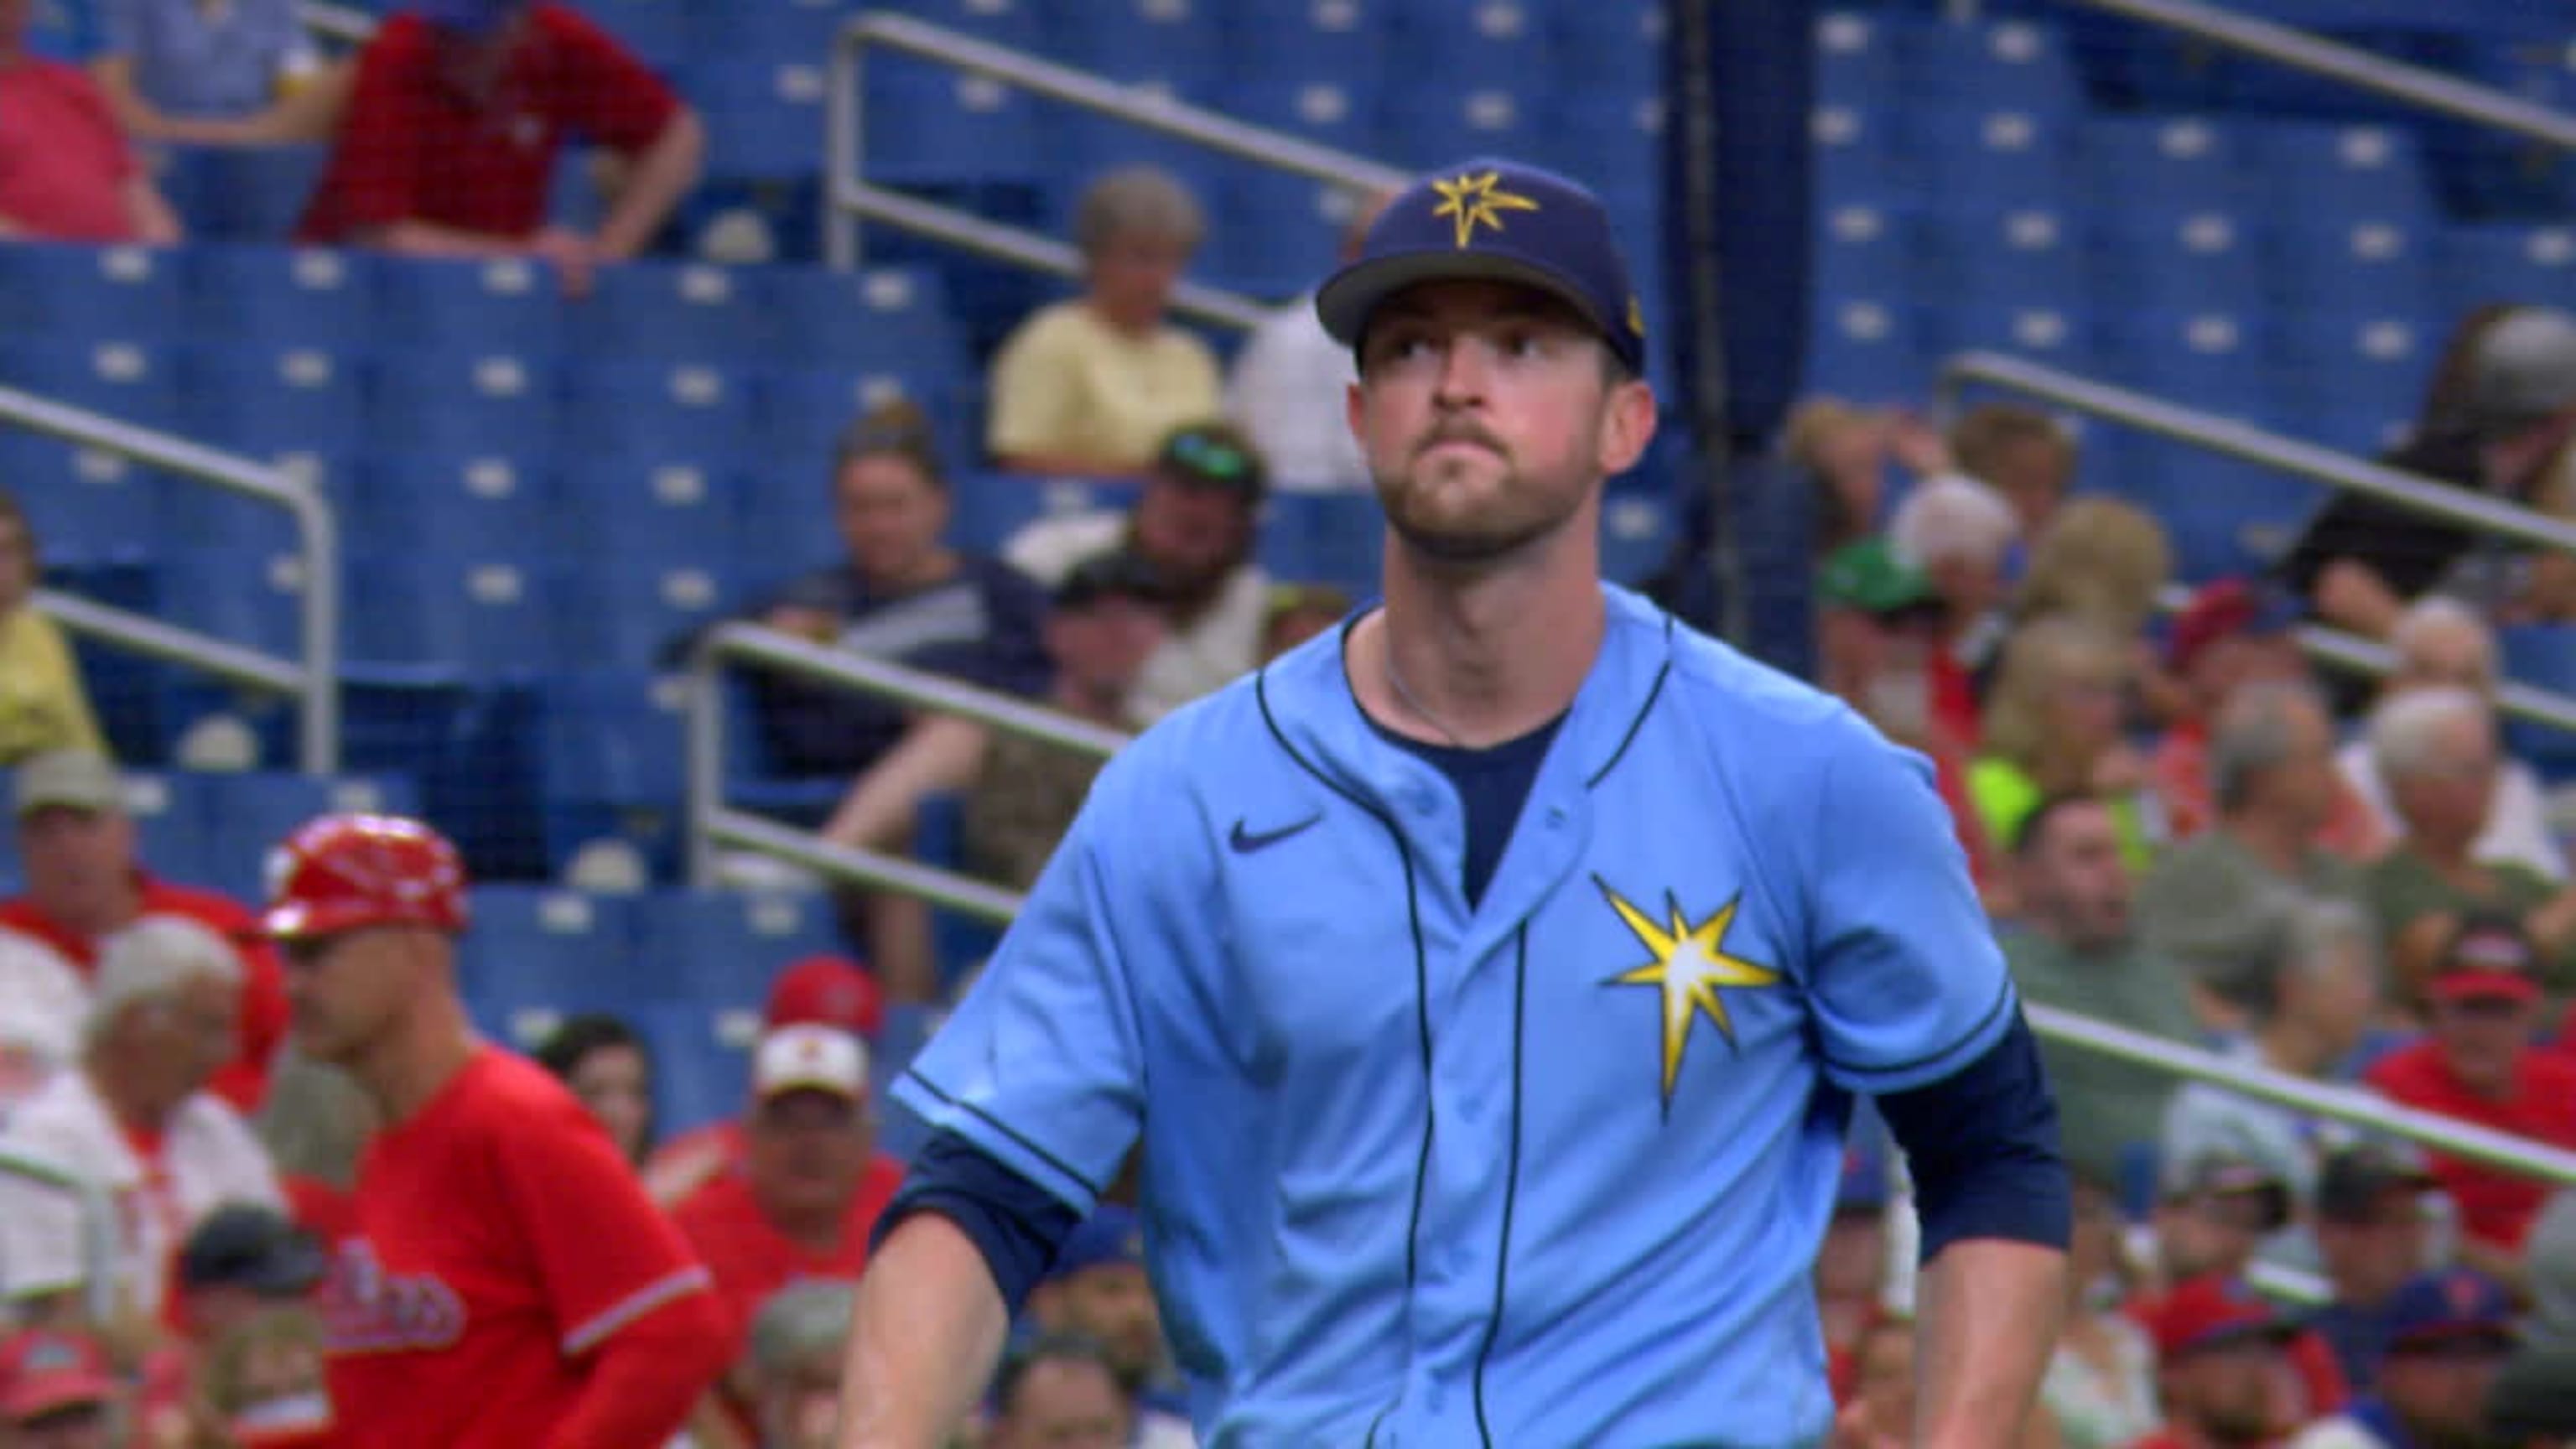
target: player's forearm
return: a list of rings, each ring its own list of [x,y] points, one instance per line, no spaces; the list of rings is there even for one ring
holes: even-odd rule
[[[602,260],[621,261],[634,257],[646,246],[699,175],[706,150],[706,132],[696,113],[684,110],[673,117],[639,159],[596,238]]]
[[[920,1212],[905,1218],[884,1241],[870,1262],[859,1288],[844,1379],[840,1449],[936,1449],[969,1413],[997,1366],[1009,1325],[1006,1307],[980,1250],[958,1226],[936,1213]]]
[[[1916,1443],[1927,1449],[2004,1449],[2017,1444],[2057,1340],[2065,1299],[2065,1256],[2053,1248],[2015,1241],[1971,1238],[1949,1244],[1925,1267],[1920,1284],[1917,1342],[1918,1382]]]
[[[688,1421],[699,1400],[722,1373],[734,1341],[720,1304],[710,1292],[700,1291],[672,1301],[615,1333],[595,1351],[581,1398],[549,1442],[548,1449],[591,1449],[612,1445],[661,1445],[672,1439]]]

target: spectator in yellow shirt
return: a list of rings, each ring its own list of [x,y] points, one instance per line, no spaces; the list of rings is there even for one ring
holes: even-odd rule
[[[1021,324],[1002,345],[992,367],[987,444],[997,463],[1007,470],[1052,475],[1129,478],[1147,471],[1163,439],[1176,428],[1222,412],[1221,377],[1207,345],[1168,320],[1172,294],[1204,234],[1203,212],[1173,177],[1147,166],[1110,172],[1088,187],[1076,208],[1075,241],[1086,262],[1084,295],[1043,308]]]
[[[0,765],[12,765],[36,753],[69,748],[106,753],[69,646],[55,622],[33,607],[31,600],[38,575],[38,550],[32,528],[15,498],[0,491]]]

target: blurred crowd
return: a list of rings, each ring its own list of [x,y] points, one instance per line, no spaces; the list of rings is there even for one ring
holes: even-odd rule
[[[2052,416],[2003,403],[1975,407],[1941,429],[1910,413],[1815,399],[1792,422],[1787,448],[1815,483],[1820,682],[1931,760],[2024,999],[2313,1083],[2361,1088],[2399,1105],[2563,1149],[2576,1146],[2576,891],[2567,878],[2568,795],[2515,753],[2499,710],[2500,629],[2566,619],[2560,560],[2344,493],[2319,510],[2273,570],[2178,588],[2158,520],[2084,486],[2081,437]],[[2048,1059],[2079,1194],[2076,1300],[2034,1438],[2082,1444],[2516,1445],[2564,1435],[2576,1355],[2576,1198],[2509,1171],[2052,1040]],[[2495,308],[2465,319],[2393,464],[2445,485],[2564,517],[2576,493],[2576,319],[2545,308]],[[1853,1443],[1893,1442],[1906,1356],[1876,1250],[1829,1248],[1819,1273],[1840,1343]],[[2318,672],[2301,631],[2343,629],[2392,659],[2378,679]],[[1867,1166],[1850,1189],[1855,1235],[1883,1232]]]

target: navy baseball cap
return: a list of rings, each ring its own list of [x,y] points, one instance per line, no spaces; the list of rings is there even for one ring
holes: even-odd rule
[[[2382,1312],[2387,1351],[2394,1353],[2418,1352],[2454,1344],[2508,1345],[2515,1336],[2515,1307],[2510,1293],[2494,1279],[2470,1269],[2454,1268],[2416,1275],[2398,1289]]]
[[[1630,372],[1644,371],[1645,326],[1642,310],[1604,205],[1590,190],[1554,172],[1504,160],[1478,158],[1447,169],[1416,183],[1390,201],[1370,228],[1357,257],[1328,278],[1317,293],[1316,308],[1326,332],[1340,343],[1356,348],[1373,311],[1392,294],[1419,283],[1442,280],[1495,280],[1521,283],[1553,293],[1590,321]]]
[[[1141,1224],[1132,1211],[1114,1204],[1101,1204],[1090,1218],[1077,1225],[1067,1236],[1050,1271],[1051,1278],[1066,1278],[1094,1268],[1116,1266],[1144,1266],[1144,1253]]]

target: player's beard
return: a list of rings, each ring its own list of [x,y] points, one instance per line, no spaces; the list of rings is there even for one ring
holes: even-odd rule
[[[1498,439],[1468,423],[1452,423],[1431,434],[1394,470],[1376,472],[1373,483],[1389,526],[1401,543],[1425,559],[1457,567],[1485,564],[1517,555],[1561,529],[1580,509],[1587,490],[1579,487],[1555,488],[1533,479]],[[1454,465],[1427,456],[1434,446],[1451,441],[1469,442],[1489,451],[1501,468],[1497,478],[1481,490],[1488,495],[1474,505],[1462,505],[1440,496],[1452,485],[1438,470]]]

